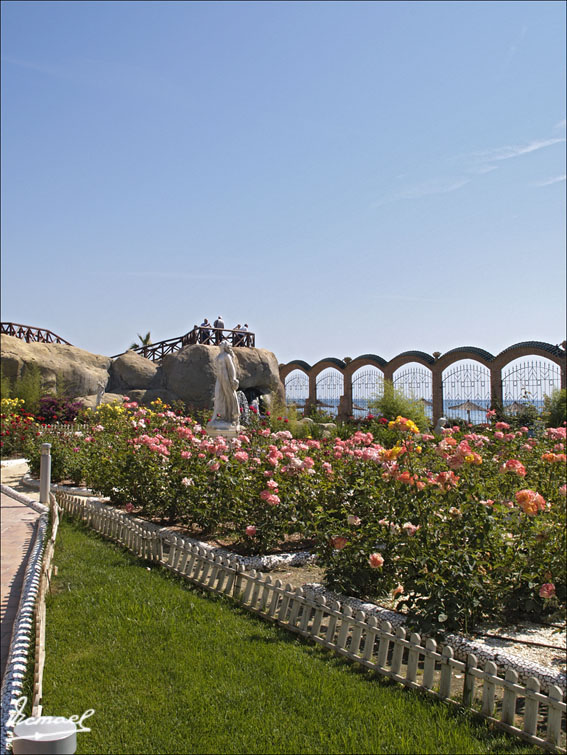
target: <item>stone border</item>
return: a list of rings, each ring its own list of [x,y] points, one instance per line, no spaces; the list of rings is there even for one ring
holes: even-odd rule
[[[91,492],[88,488],[80,487],[63,486],[52,482],[50,488],[51,492],[67,492],[73,495],[96,498],[96,495]],[[40,481],[34,478],[27,472],[22,478],[22,484],[26,487],[36,490],[40,490]]]
[[[28,662],[29,649],[31,644],[37,594],[39,586],[43,552],[48,523],[47,508],[31,500],[5,485],[1,485],[2,491],[38,511],[37,507],[41,506],[41,515],[36,524],[32,549],[27,562],[19,605],[14,623],[7,662],[0,693],[1,709],[0,753],[8,752],[7,740],[12,728],[8,726],[8,718],[15,710],[15,703],[21,695]]]
[[[19,458],[17,459],[7,459],[1,461],[0,466],[3,468],[14,466],[25,463],[29,463],[29,459]]]
[[[516,655],[495,648],[493,649],[479,642],[466,639],[458,634],[448,634],[443,636],[443,642],[453,648],[457,659],[466,662],[468,654],[472,653],[483,662],[492,661],[499,666],[514,669],[525,683],[530,676],[538,678],[546,689],[550,684],[558,685],[565,696],[567,687],[567,676],[564,672],[560,672],[530,661],[525,660]],[[378,619],[387,621],[394,626],[402,626],[406,620],[405,616],[397,612],[389,610],[372,603],[366,603],[356,598],[347,596],[326,590],[322,584],[313,583],[302,586],[307,597],[314,599],[318,596],[337,601],[343,606],[350,606],[354,612],[362,611],[368,616],[375,615]]]
[[[0,484],[0,490],[1,492],[30,507],[40,514],[48,513],[49,510],[47,506],[36,501],[15,490],[4,484]]]

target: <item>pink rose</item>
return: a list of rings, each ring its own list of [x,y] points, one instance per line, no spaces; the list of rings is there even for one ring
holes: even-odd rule
[[[128,502],[125,506],[125,510],[129,513],[133,511],[134,507],[133,504],[129,503]]]
[[[379,568],[383,566],[384,560],[383,556],[379,552],[375,552],[370,555],[368,561],[369,565],[373,568]]]
[[[539,593],[539,597],[547,599],[552,598],[555,594],[555,585],[552,583],[546,583],[541,586]]]
[[[332,547],[336,550],[340,550],[344,548],[348,542],[347,538],[340,536],[336,536],[330,539]]]
[[[415,534],[419,528],[419,525],[415,525],[410,522],[407,522],[402,525],[402,529],[406,532],[407,535],[411,537],[415,535]]]
[[[248,525],[246,528],[246,535],[250,537],[254,537],[256,534],[257,530],[256,526],[252,525]]]

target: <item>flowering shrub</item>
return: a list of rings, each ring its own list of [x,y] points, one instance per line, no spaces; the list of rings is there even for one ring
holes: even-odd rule
[[[329,587],[362,597],[394,596],[397,606],[408,610],[410,623],[424,630],[470,628],[482,618],[551,613],[565,603],[565,427],[551,428],[539,437],[528,437],[527,427],[514,431],[502,421],[479,432],[446,428],[441,438],[421,432],[414,422],[402,416],[380,425],[380,443],[372,432],[360,429],[342,438],[294,438],[282,418],[265,421],[231,439],[208,436],[202,424],[174,412],[158,401],[149,409],[128,401],[122,406],[105,405],[84,414],[89,428],[85,434],[41,439],[52,441],[54,476],[83,477],[91,489],[139,515],[178,523],[205,533],[232,538],[244,552],[259,553],[280,545],[292,534],[314,542]],[[33,469],[39,468],[39,445],[31,454]]]
[[[1,422],[0,431],[0,449],[2,458],[23,456],[29,439],[36,436],[39,431],[32,415],[24,411],[24,400],[17,398],[2,398],[1,404],[0,418]]]
[[[46,423],[68,423],[74,421],[79,413],[83,408],[82,402],[72,401],[54,396],[45,396],[39,399],[39,409],[36,416],[39,422]]]

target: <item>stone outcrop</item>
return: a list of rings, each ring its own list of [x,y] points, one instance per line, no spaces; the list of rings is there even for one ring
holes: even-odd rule
[[[77,347],[60,344],[28,343],[21,339],[12,336],[2,335],[0,352],[3,375],[12,378],[20,378],[26,366],[37,365],[40,370],[43,389],[48,393],[55,393],[57,387],[64,389],[73,397],[97,393],[100,384],[107,385],[109,376],[108,371],[112,361],[109,357],[93,354]]]
[[[99,385],[105,386],[104,404],[125,396],[146,405],[157,398],[169,403],[179,399],[198,409],[212,408],[215,382],[215,361],[219,353],[219,347],[200,344],[187,346],[181,350],[164,358],[161,364],[154,363],[131,350],[115,359],[93,354],[76,347],[58,344],[27,343],[12,336],[1,336],[1,357],[3,374],[11,378],[21,377],[25,364],[38,364],[46,393],[55,392],[58,379],[63,380],[70,396],[81,399],[88,406],[94,406]],[[238,348],[234,352],[240,389],[250,395],[263,395],[269,401],[285,404],[284,387],[280,380],[278,363],[274,354],[266,349]]]
[[[162,386],[187,403],[200,408],[212,408],[215,382],[215,361],[219,353],[219,346],[194,345],[186,347],[179,352],[164,357],[162,369],[163,374]],[[253,389],[283,403],[285,399],[284,389],[279,378],[279,368],[275,355],[266,349],[235,348],[234,352],[240,391]]]
[[[108,384],[107,390],[121,393],[128,390],[132,387],[136,389],[145,390],[159,385],[159,378],[158,374],[159,368],[157,364],[145,358],[136,352],[131,350],[120,356],[113,361],[109,369],[110,377]]]

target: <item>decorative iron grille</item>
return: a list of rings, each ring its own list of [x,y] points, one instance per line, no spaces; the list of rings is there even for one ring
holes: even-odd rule
[[[370,368],[360,370],[354,373],[352,381],[352,391],[353,413],[353,417],[362,417],[367,415],[369,411],[368,402],[383,395],[384,387],[384,382],[383,373],[375,367],[368,367]]]
[[[561,387],[561,371],[559,366],[546,360],[534,360],[512,363],[508,366],[508,370],[502,373],[502,395],[504,409],[512,413],[517,412],[522,405],[531,404],[539,411],[543,408],[545,395],[550,396],[553,391]]]
[[[451,417],[463,419],[470,423],[481,423],[486,422],[486,412],[490,405],[490,370],[479,363],[464,361],[443,374],[443,413],[450,419]]]
[[[431,371],[423,367],[416,366],[414,367],[407,367],[401,371],[395,374],[393,381],[395,388],[402,391],[404,395],[409,398],[421,401],[423,403],[426,414],[431,418],[433,413],[432,409],[433,405],[432,398],[432,376]]]
[[[295,370],[288,375],[285,381],[286,404],[289,405],[293,404],[299,407],[303,407],[309,394],[309,380],[307,375],[301,371]]]
[[[344,376],[336,370],[332,369],[322,371],[318,377],[316,383],[317,408],[322,410],[330,414],[337,414],[340,399],[344,391]]]

